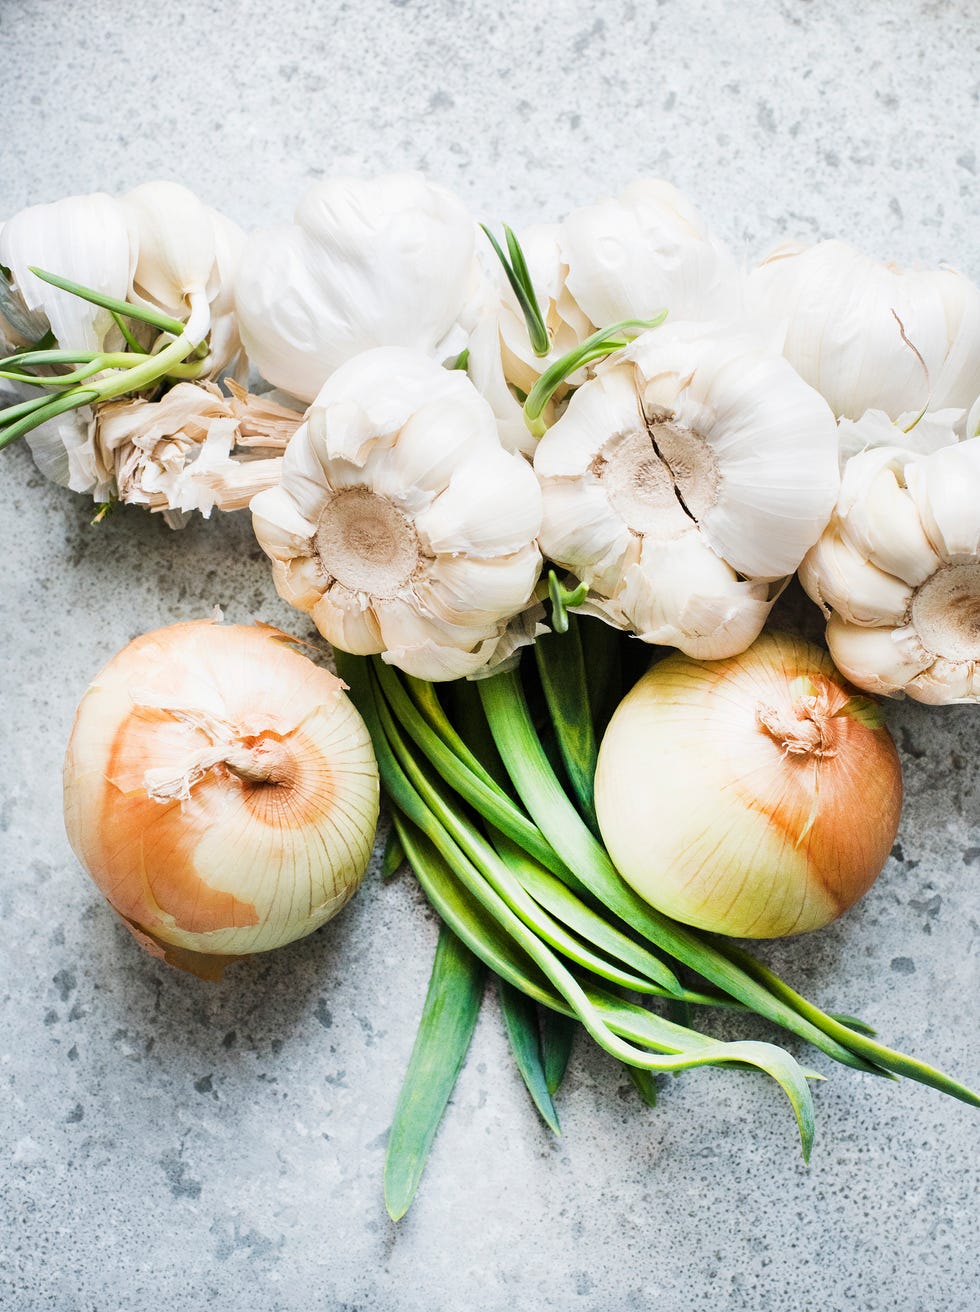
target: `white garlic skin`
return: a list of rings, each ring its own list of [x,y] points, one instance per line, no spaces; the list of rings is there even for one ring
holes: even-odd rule
[[[476,224],[459,200],[444,188],[431,184],[418,173],[397,173],[370,179],[336,178],[317,184],[301,199],[294,222],[252,232],[244,251],[235,286],[241,335],[249,356],[264,378],[304,401],[312,401],[328,378],[342,364],[362,351],[381,346],[412,347],[441,361],[465,347],[465,334],[453,334],[468,305],[479,270],[475,260]]]
[[[884,696],[904,696],[937,705],[980,701],[980,437],[925,453],[894,447],[873,448],[851,457],[845,468],[838,502],[828,527],[799,569],[802,585],[828,618],[827,643],[838,668],[857,686]]]
[[[874,259],[836,239],[808,247],[790,242],[774,251],[750,275],[747,288],[751,310],[762,322],[782,328],[785,354],[800,374],[826,398],[836,416],[857,420],[868,410],[881,410],[892,419],[925,409],[968,408],[980,393],[980,291],[968,278],[952,269],[906,269]]]

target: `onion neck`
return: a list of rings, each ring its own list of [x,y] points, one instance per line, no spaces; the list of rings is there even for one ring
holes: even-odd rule
[[[816,694],[796,698],[788,708],[760,703],[756,709],[756,718],[761,728],[787,755],[822,758],[837,755],[836,732],[832,722],[832,715],[824,697]]]

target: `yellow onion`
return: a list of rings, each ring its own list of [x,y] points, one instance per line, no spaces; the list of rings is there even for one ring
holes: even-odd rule
[[[678,653],[653,666],[625,698],[613,716],[601,746],[595,783],[596,808],[603,839],[620,873],[646,901],[680,921],[719,933],[764,939],[825,926],[857,901],[875,881],[892,847],[901,811],[902,785],[898,754],[876,703],[847,685],[825,652],[794,636],[767,633],[742,655],[706,664]]]
[[[160,629],[135,639],[110,661],[83,696],[64,760],[65,818],[70,845],[92,878],[144,947],[172,964],[209,978],[219,978],[229,959],[278,947],[310,933],[337,913],[357,889],[370,857],[378,813],[378,774],[368,732],[338,678],[293,649],[290,637],[268,626],[227,626],[211,621],[194,621]]]

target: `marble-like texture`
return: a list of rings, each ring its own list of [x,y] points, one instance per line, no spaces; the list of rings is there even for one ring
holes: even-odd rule
[[[385,1216],[380,1188],[385,1138],[424,992],[436,925],[408,875],[383,888],[375,878],[336,922],[307,942],[237,967],[219,987],[178,976],[140,954],[77,867],[60,826],[60,762],[77,699],[102,662],[135,633],[223,605],[230,619],[299,624],[279,601],[243,517],[194,525],[179,535],[134,510],[93,530],[86,502],[43,482],[23,446],[3,453],[0,865],[0,1305],[5,1312],[302,1311],[608,1312],[767,1309],[777,1312],[973,1311],[980,1286],[977,1112],[913,1084],[876,1081],[813,1060],[830,1079],[817,1089],[818,1139],[811,1166],[801,1163],[791,1117],[777,1088],[760,1076],[713,1070],[664,1081],[660,1108],[643,1110],[617,1067],[580,1042],[560,1103],[565,1135],[556,1142],[539,1123],[513,1069],[491,996],[412,1213],[396,1229]],[[980,15],[973,0],[785,0],[781,3],[477,3],[283,0],[149,5],[0,0],[4,102],[0,213],[76,190],[118,190],[157,174],[182,179],[247,225],[286,217],[305,185],[334,171],[418,166],[454,188],[483,216],[519,224],[614,190],[642,171],[666,175],[692,194],[721,235],[748,256],[787,236],[843,235],[885,256],[949,261],[980,276]],[[894,705],[889,712],[906,768],[908,799],[895,855],[871,895],[841,925],[766,954],[820,1001],[871,1018],[887,1038],[980,1085],[977,710]]]

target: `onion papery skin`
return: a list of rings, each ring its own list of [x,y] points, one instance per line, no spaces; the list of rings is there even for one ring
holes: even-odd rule
[[[752,938],[778,937],[820,928],[838,917],[867,891],[886,862],[897,832],[902,800],[901,766],[895,746],[874,702],[845,683],[826,653],[797,637],[768,633],[738,657],[707,663],[676,653],[650,668],[619,706],[604,736],[598,759],[595,798],[602,837],[619,872],[646,901],[679,921],[722,934]]]
[[[338,678],[289,646],[293,640],[273,628],[195,621],[157,630],[134,640],[111,660],[86,692],[78,709],[65,760],[65,821],[69,840],[80,862],[144,947],[173,964],[206,977],[219,978],[228,959],[276,948],[310,933],[336,914],[358,888],[370,857],[378,816],[378,774],[368,732]],[[188,763],[222,757],[203,771],[187,771]]]

